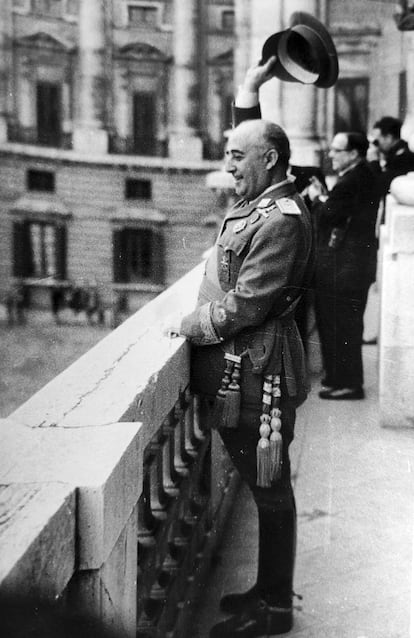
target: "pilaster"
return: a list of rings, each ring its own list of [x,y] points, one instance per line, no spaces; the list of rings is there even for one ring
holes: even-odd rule
[[[107,153],[108,147],[108,134],[105,128],[106,94],[105,59],[105,48],[106,44],[105,31],[105,7],[104,0],[80,0],[79,17],[79,52],[78,107],[73,134],[73,149],[79,152]]]
[[[169,156],[174,159],[195,160],[202,159],[202,141],[199,135],[198,127],[199,123],[199,85],[197,67],[198,69],[198,52],[199,30],[198,0],[174,0],[174,35],[173,52],[175,65],[173,74],[171,119],[169,142]]]
[[[12,49],[11,45],[12,39],[12,5],[11,0],[3,0],[0,3],[0,143],[7,140],[8,107],[9,93],[9,86],[12,70]]]

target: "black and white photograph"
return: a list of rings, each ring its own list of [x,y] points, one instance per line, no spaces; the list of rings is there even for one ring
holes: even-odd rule
[[[0,637],[5,638],[379,638],[414,638],[414,0],[0,0]]]

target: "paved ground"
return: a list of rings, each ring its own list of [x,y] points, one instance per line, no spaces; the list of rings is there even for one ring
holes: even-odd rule
[[[32,311],[28,313],[27,324],[10,326],[7,323],[4,307],[0,305],[0,418],[6,417],[15,409],[109,333],[110,329],[97,326],[88,326],[83,313],[77,316],[70,312],[62,316],[64,323],[56,326],[49,312]]]
[[[293,638],[411,638],[410,629],[414,493],[413,482],[414,454],[414,430],[396,430],[378,427],[377,369],[377,347],[366,346],[364,354],[367,397],[364,401],[346,402],[321,401],[317,396],[318,379],[314,380],[312,395],[298,413],[297,436],[292,449],[295,489],[298,508],[298,547],[294,589],[303,598],[295,600],[295,626],[289,634]],[[218,612],[218,602],[223,593],[243,590],[254,584],[256,572],[256,511],[246,490],[242,490],[236,503],[227,532],[195,621],[194,638],[207,638],[210,626],[222,618]]]

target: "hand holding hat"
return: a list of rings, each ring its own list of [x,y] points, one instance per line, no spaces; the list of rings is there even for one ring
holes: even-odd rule
[[[246,90],[253,92],[257,92],[261,85],[274,77],[273,71],[273,67],[276,62],[277,58],[276,56],[270,56],[268,60],[263,64],[259,62],[258,64],[252,66],[247,70],[243,85]]]

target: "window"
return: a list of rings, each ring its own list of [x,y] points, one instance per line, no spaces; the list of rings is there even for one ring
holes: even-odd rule
[[[13,223],[13,230],[14,266],[13,271],[14,277],[33,278],[41,279],[47,277],[62,280],[66,278],[66,227],[58,224],[49,222],[25,220]]]
[[[154,93],[148,92],[136,92],[133,96],[133,149],[135,153],[142,155],[156,155],[156,97]]]
[[[399,117],[403,122],[407,113],[407,72],[404,70],[399,73]]]
[[[27,0],[13,0],[13,8],[19,10],[27,10],[28,6]]]
[[[37,140],[39,144],[50,146],[59,147],[61,139],[61,89],[60,85],[46,82],[41,82],[37,84],[36,102],[37,116]]]
[[[70,18],[74,18],[78,16],[79,12],[79,0],[64,0],[64,7],[65,15]]]
[[[151,199],[152,195],[152,184],[150,180],[135,179],[131,178],[127,178],[125,181],[125,199]]]
[[[33,12],[51,17],[61,17],[61,0],[32,0],[31,8]]]
[[[114,259],[114,282],[119,283],[145,283],[162,284],[164,279],[163,246],[163,236],[161,232],[151,228],[139,228],[127,227],[114,231],[113,239]]]
[[[54,192],[55,188],[55,176],[53,172],[34,169],[29,169],[26,176],[27,182],[27,189],[31,191]]]
[[[366,132],[368,123],[368,102],[369,80],[364,78],[339,79],[336,85],[335,104],[335,111],[334,132],[347,131],[355,131]]]
[[[222,30],[233,32],[234,30],[235,16],[234,11],[226,10],[222,12],[221,17],[221,26]]]
[[[128,5],[128,24],[135,26],[140,26],[144,27],[149,26],[157,26],[158,22],[158,8],[154,7],[135,5]]]

